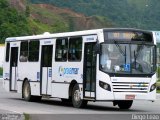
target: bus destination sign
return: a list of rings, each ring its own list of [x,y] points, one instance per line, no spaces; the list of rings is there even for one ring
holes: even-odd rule
[[[130,41],[145,41],[152,42],[152,35],[148,34],[149,33],[139,32],[125,31],[114,31],[110,32],[105,32],[105,38],[106,36],[108,40],[117,40],[124,41],[122,40],[127,41],[125,40]]]
[[[132,39],[137,35],[135,33],[131,32],[108,32],[108,39],[126,39],[124,40],[128,39]]]

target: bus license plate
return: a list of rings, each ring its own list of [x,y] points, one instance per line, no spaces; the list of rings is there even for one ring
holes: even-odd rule
[[[135,95],[126,95],[125,98],[127,100],[134,100],[135,99]]]

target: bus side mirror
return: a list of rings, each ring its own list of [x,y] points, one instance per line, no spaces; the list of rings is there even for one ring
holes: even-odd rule
[[[96,54],[99,54],[100,52],[100,45],[101,44],[97,43],[94,48]]]

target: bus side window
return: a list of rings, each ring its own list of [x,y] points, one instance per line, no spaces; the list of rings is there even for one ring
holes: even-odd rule
[[[68,60],[71,61],[81,61],[82,51],[82,37],[77,37],[75,38],[70,38],[69,41],[69,47]]]
[[[28,61],[31,62],[37,62],[39,59],[39,41],[30,41],[29,44],[29,54]]]
[[[10,43],[7,43],[6,48],[6,58],[5,59],[7,63],[9,60],[10,48]]]
[[[21,63],[22,62],[27,62],[28,58],[28,41],[24,41],[26,42],[21,42],[20,55],[19,59]]]
[[[67,57],[68,47],[68,38],[60,38],[56,40],[56,48],[55,61],[67,61]]]

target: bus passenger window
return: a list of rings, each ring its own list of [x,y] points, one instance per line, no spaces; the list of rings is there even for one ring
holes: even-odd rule
[[[39,41],[30,41],[29,44],[29,59],[27,59],[31,62],[37,62],[39,59]]]
[[[68,60],[71,61],[81,61],[82,51],[82,37],[78,37],[76,38],[70,38],[69,41],[69,47]]]
[[[59,38],[61,39],[57,39],[56,42],[56,48],[55,61],[67,61],[67,57],[68,45],[68,39],[66,38]]]
[[[9,60],[10,48],[10,43],[7,43],[6,48],[6,59],[5,59],[7,63]]]
[[[22,62],[27,62],[28,58],[28,41],[24,41],[26,42],[21,42],[20,55],[19,59],[21,63]]]

